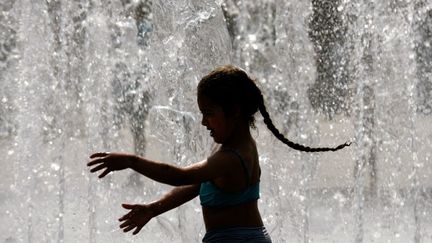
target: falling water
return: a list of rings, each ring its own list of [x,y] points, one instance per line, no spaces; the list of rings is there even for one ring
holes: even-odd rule
[[[202,76],[218,65],[232,63],[245,69],[258,80],[275,124],[294,141],[313,146],[333,146],[351,139],[353,146],[338,152],[313,154],[297,152],[281,144],[270,134],[257,115],[257,129],[252,132],[258,142],[262,172],[262,192],[259,204],[265,224],[275,242],[432,242],[431,146],[432,142],[432,2],[428,0],[334,1],[257,0],[253,1],[225,0],[184,0],[180,1],[136,0],[103,1],[91,0],[58,0],[44,1],[2,0],[0,4],[0,166],[0,242],[199,242],[205,232],[199,202],[195,200],[154,219],[137,236],[121,233],[116,219],[126,212],[120,207],[121,203],[146,203],[158,198],[172,187],[159,184],[130,171],[116,172],[99,181],[85,166],[89,154],[96,151],[121,151],[134,153],[182,166],[201,160],[209,153],[212,142],[200,123],[200,115],[196,103],[196,85]]]

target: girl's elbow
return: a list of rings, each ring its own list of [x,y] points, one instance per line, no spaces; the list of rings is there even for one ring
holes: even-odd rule
[[[168,184],[172,186],[176,186],[175,187],[187,185],[188,184],[181,180],[174,180],[169,183]]]
[[[181,169],[180,168],[176,168],[169,166],[165,166],[167,167],[163,170],[164,172],[160,174],[158,179],[156,180],[158,181],[165,184],[172,186],[179,186],[183,184],[182,174],[183,174]]]
[[[169,184],[173,186],[182,186],[196,184],[193,180],[190,179],[192,178],[184,177],[179,177],[177,178],[172,180]]]

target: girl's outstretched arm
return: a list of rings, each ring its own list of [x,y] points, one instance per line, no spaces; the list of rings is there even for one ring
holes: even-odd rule
[[[112,171],[121,170],[128,168],[132,169],[149,178],[159,182],[175,186],[186,185],[191,185],[206,181],[233,173],[236,168],[236,163],[231,161],[238,159],[230,154],[219,152],[217,152],[206,160],[194,164],[186,167],[180,167],[170,164],[158,162],[130,154],[116,153],[97,153],[90,156],[92,160],[86,165],[91,166],[95,166],[89,171],[93,173],[102,170],[104,171],[98,177],[102,178]]]
[[[181,205],[191,200],[199,194],[200,184],[190,185],[177,187],[172,190],[166,194],[158,200],[149,204],[125,204],[121,205],[126,209],[129,209],[130,211],[118,220],[122,222],[120,226],[124,232],[128,232],[134,229],[133,234],[137,234],[152,218],[157,216]]]

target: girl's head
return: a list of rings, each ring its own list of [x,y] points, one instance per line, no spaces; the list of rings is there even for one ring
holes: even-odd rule
[[[234,114],[236,112],[240,112],[240,116],[252,126],[254,126],[254,115],[258,110],[260,100],[262,100],[261,93],[254,81],[242,70],[236,67],[229,65],[223,66],[216,69],[201,79],[198,85],[198,98],[205,97],[221,107],[225,114],[229,116]]]
[[[351,144],[347,143],[343,144],[333,148],[311,148],[295,143],[285,138],[274,125],[265,106],[263,95],[253,79],[248,76],[246,72],[239,68],[229,65],[228,65],[217,68],[202,78],[198,85],[198,99],[204,98],[221,107],[225,115],[230,116],[236,113],[239,113],[241,118],[254,128],[254,114],[259,110],[264,119],[264,122],[269,130],[281,141],[290,147],[297,150],[309,152],[335,151]]]

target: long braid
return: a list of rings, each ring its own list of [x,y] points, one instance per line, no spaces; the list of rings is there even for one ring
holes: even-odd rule
[[[327,147],[323,147],[313,148],[299,144],[293,142],[288,139],[282,134],[280,132],[274,125],[267,110],[265,106],[263,97],[260,91],[257,86],[257,92],[259,92],[258,99],[258,108],[260,112],[264,119],[264,122],[269,130],[273,133],[275,137],[285,144],[292,148],[296,150],[307,152],[316,152],[335,151],[339,150],[347,146],[350,146],[351,142],[347,142],[338,146],[333,148]]]
[[[352,144],[348,142],[333,148],[325,147],[313,148],[292,142],[288,139],[275,127],[265,106],[263,96],[260,89],[256,85],[255,81],[248,76],[246,72],[236,67],[230,65],[226,65],[218,68],[203,77],[198,86],[198,94],[206,96],[222,107],[227,114],[233,112],[232,108],[234,104],[240,104],[242,108],[241,111],[242,115],[249,123],[252,127],[254,124],[254,114],[259,110],[263,117],[267,127],[274,135],[279,140],[290,147],[297,150],[307,152],[315,152],[336,151]]]

